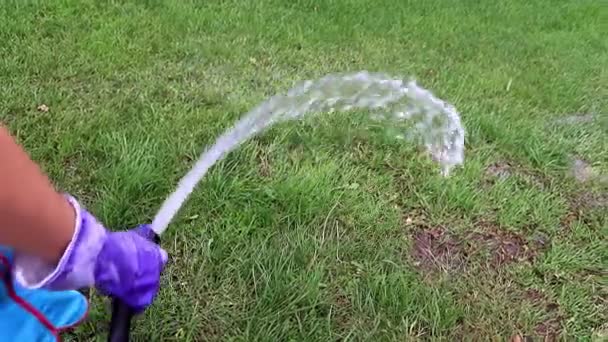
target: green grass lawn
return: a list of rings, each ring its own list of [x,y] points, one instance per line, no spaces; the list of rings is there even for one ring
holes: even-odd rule
[[[204,148],[244,113],[273,93],[288,89],[296,81],[344,71],[379,71],[412,78],[460,110],[467,134],[465,164],[448,178],[413,145],[385,139],[381,132],[365,130],[367,122],[344,115],[322,115],[302,122],[284,124],[247,143],[211,170],[162,239],[171,256],[158,300],[135,325],[133,336],[136,341],[213,341],[446,340],[505,340],[514,335],[584,340],[608,338],[608,72],[607,7],[599,0],[438,1],[356,0],[68,1],[7,2],[0,9],[0,117],[61,188],[76,195],[111,228],[122,229],[151,220],[159,206]],[[71,336],[80,341],[104,339],[110,316],[104,299],[95,296],[89,320]],[[573,175],[573,161],[583,166]],[[36,110],[43,103],[50,111]]]

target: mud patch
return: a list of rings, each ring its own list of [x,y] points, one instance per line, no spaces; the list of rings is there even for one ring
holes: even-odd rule
[[[608,207],[608,193],[600,193],[584,192],[574,198],[573,203],[573,207],[579,210],[584,210],[597,209],[601,208]]]
[[[429,273],[440,271],[446,273],[453,273],[466,270],[469,266],[480,265],[487,271],[497,270],[513,262],[533,262],[539,254],[548,244],[548,239],[542,236],[529,240],[518,234],[501,230],[498,226],[481,222],[477,226],[481,228],[475,232],[467,234],[463,237],[451,233],[442,227],[435,227],[424,229],[420,229],[413,233],[410,254],[415,266],[424,272]]]
[[[444,272],[453,272],[464,268],[466,259],[463,253],[460,241],[441,227],[436,227],[431,229],[418,231],[413,235],[413,245],[411,253],[415,266],[427,271],[440,270]]]
[[[503,266],[513,262],[522,261],[527,261],[532,262],[535,258],[537,254],[536,250],[542,246],[533,246],[521,236],[513,233],[496,229],[473,233],[467,239],[469,243],[478,250],[483,249],[489,253],[488,263],[495,268]]]

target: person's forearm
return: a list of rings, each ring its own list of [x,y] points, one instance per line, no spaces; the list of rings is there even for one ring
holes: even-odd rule
[[[70,242],[73,234],[76,214],[73,208],[63,196],[57,192],[51,183],[38,166],[15,141],[11,136],[6,128],[0,125],[0,244],[9,246],[18,251],[38,256],[50,262],[57,262]]]

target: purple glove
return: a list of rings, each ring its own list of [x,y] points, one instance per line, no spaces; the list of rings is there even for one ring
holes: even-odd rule
[[[168,259],[167,253],[150,240],[154,234],[148,225],[142,225],[132,230],[124,232],[110,232],[97,221],[94,216],[81,207],[73,197],[67,197],[77,214],[74,236],[61,259],[57,265],[50,265],[38,258],[22,254],[15,254],[14,269],[15,277],[24,287],[32,289],[41,288],[52,290],[68,290],[95,286],[101,293],[120,299],[137,312],[141,312],[152,303],[159,289],[159,280],[161,272]]]

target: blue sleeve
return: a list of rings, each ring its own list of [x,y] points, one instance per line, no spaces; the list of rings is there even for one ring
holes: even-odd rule
[[[2,281],[0,281],[0,342],[25,341],[58,341],[61,333],[78,325],[84,320],[88,312],[88,302],[85,296],[77,291],[64,291],[30,290],[22,287],[12,279],[10,270],[12,258],[11,250],[0,245],[0,274]]]

